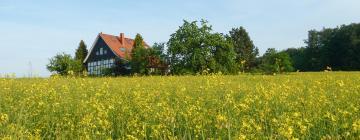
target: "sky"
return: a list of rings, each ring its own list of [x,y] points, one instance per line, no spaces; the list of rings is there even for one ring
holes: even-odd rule
[[[107,34],[118,35],[123,32],[126,37],[134,38],[136,33],[140,33],[148,44],[152,44],[156,42],[167,42],[171,34],[175,32],[184,20],[191,21],[205,19],[212,25],[213,31],[226,34],[233,28],[243,26],[248,32],[255,45],[259,48],[261,54],[265,52],[267,48],[275,48],[279,50],[295,47],[302,47],[307,36],[307,32],[312,29],[333,28],[343,24],[360,23],[360,0],[354,0],[100,0],[0,0],[0,75],[15,73],[19,78],[31,74],[46,77],[51,74],[46,68],[50,58],[58,53],[63,52],[73,55],[80,41],[84,40],[89,49],[92,45],[98,33],[102,32]]]

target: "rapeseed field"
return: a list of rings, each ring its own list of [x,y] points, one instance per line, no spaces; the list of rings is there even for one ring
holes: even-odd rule
[[[240,75],[226,76],[218,74],[202,76],[173,76],[163,77],[159,76],[139,77],[105,78],[63,78],[59,77],[30,79],[14,79],[4,78],[0,79],[0,139],[360,139],[360,72],[324,72],[322,73],[293,73],[285,75],[268,76],[260,75]]]

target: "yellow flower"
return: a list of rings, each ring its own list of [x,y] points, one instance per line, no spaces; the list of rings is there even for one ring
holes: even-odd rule
[[[345,85],[343,81],[341,80],[340,80],[336,83],[341,87],[343,87]]]
[[[356,133],[360,131],[360,119],[358,119],[358,120],[353,122],[352,126],[353,128],[352,127],[353,131],[354,132]]]
[[[0,124],[5,123],[9,120],[7,119],[9,119],[7,114],[0,113]]]
[[[246,140],[246,135],[240,134],[238,138],[240,140]]]

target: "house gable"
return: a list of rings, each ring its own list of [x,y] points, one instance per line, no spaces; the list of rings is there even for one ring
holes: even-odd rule
[[[132,58],[131,57],[131,53],[134,45],[134,41],[133,39],[125,38],[123,33],[120,34],[120,36],[107,35],[107,34],[100,33],[97,37],[83,63],[87,66],[87,69],[90,75],[98,75],[102,74],[103,70],[106,68],[111,68],[115,65],[115,61],[119,60],[123,60],[127,61]],[[150,47],[144,42],[143,41],[145,49]]]
[[[112,50],[105,42],[100,36],[94,44],[89,53],[87,58],[86,58],[84,63],[95,61],[103,60],[108,59],[110,59],[118,57]],[[102,52],[100,55],[100,51],[102,50]]]
[[[90,75],[102,75],[105,69],[112,68],[115,63],[116,59],[118,59],[119,58],[99,35],[95,41],[86,58],[84,61],[84,63],[86,66],[86,68]]]

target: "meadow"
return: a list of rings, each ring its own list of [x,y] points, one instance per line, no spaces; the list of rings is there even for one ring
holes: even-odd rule
[[[360,72],[323,72],[321,73],[293,73],[285,75],[266,76],[262,75],[236,75],[232,76],[220,75],[192,76],[175,76],[163,77],[159,76],[139,77],[105,78],[64,78],[58,77],[30,79],[24,79],[4,78],[0,79],[0,139],[360,139]]]

